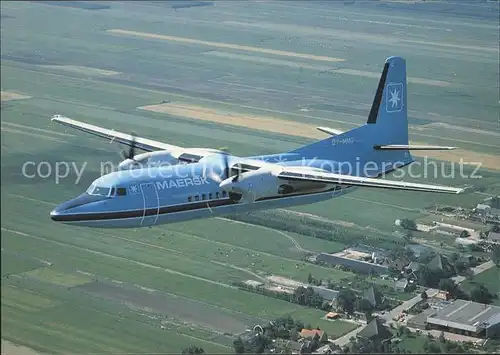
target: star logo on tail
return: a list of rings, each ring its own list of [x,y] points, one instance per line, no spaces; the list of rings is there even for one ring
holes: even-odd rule
[[[401,111],[403,107],[403,83],[388,83],[386,90],[386,110],[388,113]]]
[[[393,90],[395,91],[390,92],[390,96],[391,95],[389,100],[391,103],[393,108],[397,105],[400,100],[399,96],[400,92],[395,89]]]

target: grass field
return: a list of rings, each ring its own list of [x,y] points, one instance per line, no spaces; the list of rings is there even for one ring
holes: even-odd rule
[[[277,220],[288,218],[308,221],[320,217],[333,221],[332,229],[351,237],[348,242],[321,240],[306,232],[290,232],[267,227],[264,223],[210,219],[137,230],[92,230],[64,226],[51,222],[48,215],[54,205],[82,193],[101,172],[102,162],[119,162],[120,147],[50,123],[49,117],[56,112],[82,121],[186,147],[229,147],[235,155],[254,155],[285,151],[317,139],[316,125],[348,130],[365,122],[385,57],[396,54],[408,59],[410,135],[414,142],[460,146],[465,157],[483,159],[482,179],[456,177],[452,185],[472,184],[484,188],[483,194],[500,194],[500,172],[494,169],[500,150],[498,139],[497,41],[495,19],[469,17],[465,20],[433,10],[416,17],[402,5],[358,7],[339,3],[263,2],[218,2],[215,6],[173,10],[170,3],[131,2],[111,3],[107,9],[90,11],[83,8],[36,3],[2,1],[1,106],[2,163],[1,186],[2,339],[46,353],[132,353],[177,352],[193,343],[212,353],[231,353],[233,336],[256,324],[287,314],[325,330],[333,339],[353,329],[353,323],[325,321],[323,312],[236,289],[231,282],[259,278],[274,274],[306,282],[309,273],[326,280],[356,280],[354,274],[301,262],[306,252],[335,252],[362,239],[389,248],[394,245],[394,219],[426,217],[424,209],[434,203],[473,206],[486,195],[443,196],[362,190],[339,199],[268,214]],[[137,108],[168,101],[181,107],[198,107],[236,115],[266,117],[268,128],[198,119],[180,112],[152,112]],[[68,176],[56,182],[54,172],[57,162],[69,162]],[[431,183],[450,183],[449,177],[423,177]],[[494,282],[489,270],[477,277],[489,284]],[[445,161],[446,170],[460,172],[459,166]],[[34,162],[23,174],[23,162]],[[279,131],[275,124],[288,126]]]
[[[462,283],[463,287],[470,292],[475,286],[481,285],[487,288],[489,292],[498,296],[493,300],[492,304],[500,306],[500,272],[497,267],[493,267],[489,269],[474,276],[471,280],[467,280]]]

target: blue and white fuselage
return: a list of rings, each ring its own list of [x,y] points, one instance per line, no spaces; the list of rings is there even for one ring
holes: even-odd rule
[[[399,57],[389,57],[386,61],[366,124],[346,132],[341,132],[325,127],[317,127],[330,137],[282,154],[243,158],[230,155],[219,150],[203,148],[183,148],[144,138],[138,138],[119,132],[77,121],[61,116],[54,116],[52,120],[67,126],[107,139],[131,146],[130,154],[119,166],[121,170],[103,176],[94,181],[85,193],[56,207],[51,213],[51,218],[55,221],[92,227],[113,228],[134,228],[263,209],[287,207],[318,202],[343,195],[357,186],[363,187],[449,193],[459,193],[464,189],[450,187],[377,179],[382,175],[414,162],[409,150],[450,149],[454,147],[421,146],[409,145],[408,136],[406,70],[405,60]],[[137,155],[133,154],[135,146],[147,152]]]
[[[272,196],[259,197],[253,201],[249,202],[219,187],[220,184],[204,171],[209,163],[201,162],[197,163],[118,171],[103,176],[94,181],[87,191],[78,197],[56,207],[50,215],[53,220],[65,223],[104,228],[128,228],[150,226],[194,219],[230,215],[236,213],[264,209],[287,207],[323,201],[341,195],[352,189],[346,186],[342,190],[338,184],[310,183],[298,183],[283,181],[282,185],[298,187],[294,192],[283,190]],[[282,164],[304,163],[291,161]]]

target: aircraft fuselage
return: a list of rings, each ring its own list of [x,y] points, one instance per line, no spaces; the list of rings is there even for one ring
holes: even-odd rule
[[[239,195],[220,190],[219,183],[206,174],[207,163],[194,163],[114,172],[103,176],[94,181],[85,193],[56,207],[51,214],[52,220],[68,224],[102,228],[130,228],[151,226],[194,219],[221,216],[242,212],[264,209],[286,207],[317,202],[339,196],[349,190],[333,184],[303,183],[294,185],[292,189],[278,189],[275,194],[258,198],[254,201],[248,202]]]

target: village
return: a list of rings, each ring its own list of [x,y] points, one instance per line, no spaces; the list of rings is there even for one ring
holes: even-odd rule
[[[481,352],[494,349],[499,350],[500,326],[500,290],[497,285],[500,280],[500,198],[487,198],[473,209],[445,206],[436,206],[429,210],[428,223],[406,219],[394,221],[400,229],[405,244],[398,250],[386,250],[365,245],[357,245],[332,254],[326,252],[307,256],[308,262],[353,272],[357,275],[356,279],[343,282],[316,279],[313,275],[309,275],[307,282],[301,282],[277,275],[267,275],[264,280],[245,280],[237,284],[241,289],[324,310],[324,320],[336,321],[340,319],[358,325],[355,329],[337,339],[331,339],[323,329],[303,325],[301,321],[285,317],[266,324],[255,325],[235,341],[235,350],[240,353],[268,351],[272,353],[315,354],[371,352],[400,353],[408,351],[404,346],[405,340],[418,337],[425,340],[423,345],[428,352]],[[439,243],[431,244],[432,238],[425,238],[426,243],[420,243],[423,234],[456,238],[453,245]],[[481,277],[487,280],[480,283],[476,282]]]

